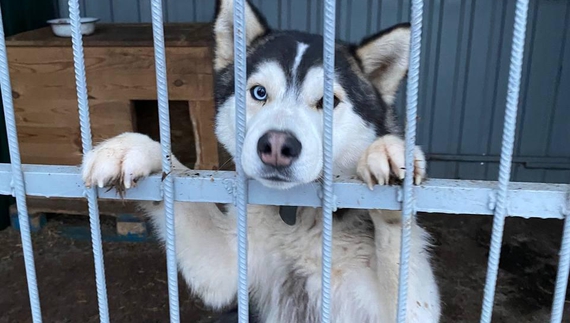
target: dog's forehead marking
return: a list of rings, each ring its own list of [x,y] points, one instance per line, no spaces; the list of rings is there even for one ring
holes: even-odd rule
[[[301,42],[297,42],[297,49],[296,54],[293,65],[292,70],[293,79],[297,79],[297,71],[299,66],[306,51],[309,46],[308,44]]]

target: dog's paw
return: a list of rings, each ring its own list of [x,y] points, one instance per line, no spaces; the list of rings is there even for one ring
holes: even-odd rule
[[[399,137],[392,135],[385,135],[374,142],[369,146],[360,158],[357,168],[357,174],[368,186],[372,190],[375,183],[382,185],[388,184],[392,176],[399,180],[403,180],[405,176],[405,142]],[[426,175],[426,163],[424,154],[420,147],[416,146],[414,162],[414,183],[417,185],[422,182]]]
[[[142,134],[128,132],[107,140],[98,145],[84,156],[82,166],[82,179],[88,187],[93,186],[115,188],[120,193],[136,185],[137,180],[147,176],[161,169],[161,152],[160,144],[147,136]]]

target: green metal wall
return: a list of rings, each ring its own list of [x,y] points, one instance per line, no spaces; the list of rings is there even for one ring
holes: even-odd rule
[[[515,0],[425,0],[421,80],[418,114],[418,142],[424,148],[429,161],[428,172],[430,177],[497,180],[507,85]],[[518,181],[568,183],[570,179],[570,72],[570,0],[530,0],[520,103],[512,179]],[[344,40],[358,41],[361,37],[400,22],[409,21],[410,0],[337,0],[337,37]],[[323,0],[250,0],[266,15],[271,26],[321,33]],[[98,17],[103,22],[149,22],[151,18],[149,0],[81,0],[81,8],[85,15]],[[163,0],[165,19],[170,22],[210,21],[214,13],[214,0]],[[67,0],[52,0],[58,2],[61,16],[67,16]],[[403,116],[405,91],[401,91],[396,105]]]

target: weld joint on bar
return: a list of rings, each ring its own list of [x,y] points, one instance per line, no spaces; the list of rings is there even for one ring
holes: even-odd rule
[[[489,194],[488,208],[492,211],[496,210],[497,205],[498,191],[498,189],[494,189],[496,190],[492,190]],[[510,207],[509,192],[510,191],[507,191],[506,202],[505,200],[506,208],[506,213],[508,217]]]
[[[404,202],[404,189],[402,186],[398,186],[396,192],[396,198],[397,202],[401,204],[401,208],[399,209],[403,210],[404,206],[403,204]],[[411,206],[411,214],[415,216],[417,214],[416,199],[416,194],[414,193],[411,198],[410,202]]]
[[[12,176],[10,182],[10,186],[11,196],[14,197],[16,196],[15,186],[14,177],[15,176]]]
[[[402,187],[398,187],[396,193],[396,199],[398,203],[403,203],[403,189]]]
[[[238,181],[234,180],[226,179],[222,181],[227,192],[231,195],[232,199],[232,204],[237,207],[238,199]]]
[[[564,217],[570,217],[570,192],[567,197],[566,204],[561,207],[561,212]]]
[[[488,207],[490,211],[491,210],[494,211],[496,207],[497,199],[497,190],[494,190],[489,193]]]
[[[333,193],[332,196],[332,211],[333,213],[337,211],[338,209],[338,199],[337,195]],[[322,185],[317,188],[317,197],[321,200],[325,199],[324,198],[324,193]]]

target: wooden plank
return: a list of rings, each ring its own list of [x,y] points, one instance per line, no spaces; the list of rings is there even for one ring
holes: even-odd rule
[[[194,132],[196,151],[196,163],[193,169],[210,170],[218,169],[219,165],[219,161],[217,139],[215,135],[215,107],[213,101],[193,101],[189,103],[190,115]]]
[[[147,23],[119,23],[121,24],[98,23],[94,34],[83,37],[84,47],[120,47],[124,46],[133,47],[153,47],[152,25]],[[213,45],[212,27],[211,23],[168,23],[164,25],[165,33],[165,42],[167,47],[208,47]],[[49,27],[46,27],[21,33],[8,38],[6,41],[8,47],[20,46],[31,47],[71,47],[71,38],[64,38],[55,36]]]
[[[23,163],[28,164],[53,165],[79,165],[81,162],[81,153],[77,149],[77,145],[72,142],[62,143],[54,143],[48,144],[29,142],[22,140],[20,145],[21,157]]]
[[[153,48],[85,48],[87,81],[90,98],[110,100],[156,100],[156,86]],[[27,48],[10,48],[8,52],[10,59],[10,71],[12,76],[14,97],[18,100],[40,97],[44,100],[57,100],[61,98],[76,98],[72,52],[71,49],[55,48],[47,48],[41,51],[29,47]],[[213,79],[211,67],[210,49],[184,48],[169,48],[166,53],[167,57],[169,88],[169,95],[171,100],[213,100]]]
[[[81,138],[79,124],[79,118],[76,100],[45,101],[40,95],[36,102],[23,106],[16,100],[18,135],[21,148],[22,159],[23,163],[40,164],[51,164],[55,163],[67,165],[75,165],[81,163]],[[134,131],[134,123],[132,109],[130,101],[113,101],[91,100],[90,105],[93,140],[96,142],[119,134],[126,131]]]
[[[92,70],[99,72],[114,72],[120,74],[126,69],[130,74],[134,70],[154,71],[154,51],[153,47],[147,48],[121,46],[109,48],[85,47],[85,64],[87,71]],[[8,53],[11,73],[30,73],[35,74],[44,73],[70,73],[74,72],[72,48],[45,47],[40,50],[34,47],[13,47],[8,49]],[[166,53],[168,73],[177,72],[185,74],[212,74],[212,57],[211,50],[207,48],[189,48],[167,48]]]

